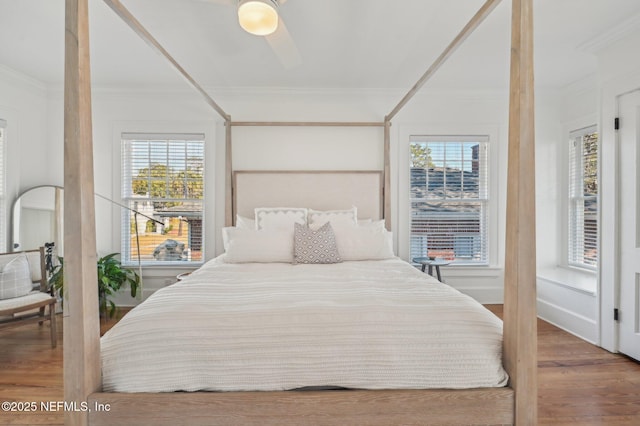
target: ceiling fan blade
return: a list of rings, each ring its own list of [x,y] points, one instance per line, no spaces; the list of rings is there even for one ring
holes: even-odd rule
[[[277,30],[271,34],[264,37],[282,64],[287,69],[294,68],[302,63],[301,56],[281,16],[280,17]]]

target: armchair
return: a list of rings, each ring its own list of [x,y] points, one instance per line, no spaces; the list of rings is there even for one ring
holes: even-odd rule
[[[50,321],[51,345],[54,349],[57,344],[55,309],[56,298],[47,292],[48,288],[45,267],[45,259],[44,248],[42,247],[38,250],[0,254],[0,329],[24,324],[38,322],[41,326],[44,321]],[[45,310],[48,305],[48,315],[45,315]]]

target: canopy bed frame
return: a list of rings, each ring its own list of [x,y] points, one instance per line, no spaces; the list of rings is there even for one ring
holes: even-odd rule
[[[65,424],[74,425],[150,424],[171,425],[189,420],[189,424],[428,424],[502,424],[535,425],[537,421],[536,344],[534,146],[533,44],[532,0],[512,0],[511,64],[507,206],[507,227],[505,273],[503,364],[510,377],[509,387],[460,390],[356,390],[297,392],[216,392],[141,394],[101,393],[100,349],[95,266],[95,218],[93,188],[93,159],[91,125],[91,95],[89,63],[88,0],[66,0],[65,81],[65,222],[77,225],[65,227],[66,264],[65,279],[71,288],[64,315],[64,393],[66,401],[89,401],[90,412],[65,411]],[[389,153],[391,120],[464,40],[497,5],[500,0],[488,0],[409,92],[381,123],[289,122],[234,122],[117,0],[105,0],[141,37],[166,58],[226,121],[226,223],[231,224],[234,216],[233,195],[234,176],[231,159],[231,130],[233,126],[381,126],[384,132],[383,215],[390,229],[390,170]]]

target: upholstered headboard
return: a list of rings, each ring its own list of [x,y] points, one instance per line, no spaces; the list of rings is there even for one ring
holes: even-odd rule
[[[234,171],[233,212],[248,217],[254,217],[254,207],[304,207],[320,210],[346,209],[356,206],[358,210],[358,218],[363,219],[368,218],[376,220],[383,218],[383,173],[379,171]]]

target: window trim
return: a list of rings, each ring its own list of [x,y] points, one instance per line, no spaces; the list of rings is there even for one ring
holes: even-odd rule
[[[398,131],[398,144],[392,144],[392,160],[396,165],[398,172],[396,176],[392,176],[392,186],[397,189],[397,196],[394,196],[393,225],[397,241],[397,255],[406,261],[410,261],[410,221],[411,213],[409,197],[410,189],[409,151],[408,144],[412,135],[483,135],[488,136],[488,161],[490,165],[488,172],[488,191],[492,195],[488,203],[488,209],[493,213],[489,215],[487,223],[488,228],[488,265],[451,265],[450,268],[503,268],[505,229],[500,224],[505,222],[505,199],[499,195],[506,192],[506,166],[499,161],[498,153],[506,148],[507,137],[500,137],[502,134],[500,125],[481,124],[423,123],[419,124],[400,125]]]
[[[566,159],[564,165],[567,169],[565,176],[566,182],[564,186],[564,191],[565,195],[564,199],[565,207],[562,217],[566,227],[563,244],[564,262],[567,267],[589,272],[597,272],[599,263],[600,233],[601,222],[600,213],[600,201],[601,197],[600,192],[601,162],[600,158],[601,154],[601,135],[597,124],[591,124],[584,126],[575,126],[573,130],[569,130],[566,140]],[[576,139],[588,134],[598,133],[597,150],[596,158],[597,162],[596,171],[598,178],[598,192],[595,197],[597,205],[596,218],[597,222],[596,241],[598,251],[595,265],[591,265],[572,259],[571,254],[573,247],[572,239],[573,235],[572,223],[574,223],[572,203],[577,199],[585,197],[572,197],[571,188],[573,183],[571,173],[573,167],[572,160],[571,145]]]
[[[465,266],[489,266],[490,243],[489,238],[490,227],[489,225],[491,192],[489,185],[489,179],[491,163],[490,160],[490,141],[488,135],[462,135],[411,135],[408,142],[409,147],[412,143],[462,143],[466,142],[479,143],[483,147],[482,158],[486,164],[480,167],[480,175],[479,179],[485,183],[485,186],[480,186],[479,191],[478,198],[472,198],[468,199],[464,198],[435,198],[425,198],[424,202],[439,203],[459,203],[467,202],[480,205],[480,235],[484,234],[484,241],[480,241],[480,245],[484,245],[485,249],[481,260],[475,261],[471,261],[465,260],[461,257],[454,261],[454,265]],[[410,205],[419,200],[409,197]],[[456,236],[454,236],[453,244],[455,253]],[[467,235],[461,235],[462,238],[471,238]],[[445,149],[444,153],[445,157],[443,161],[447,161]],[[411,188],[411,182],[409,182],[409,191]],[[409,244],[411,247],[411,232]],[[482,231],[483,227],[488,229]],[[446,182],[446,173],[444,178]]]
[[[210,231],[216,228],[217,224],[218,210],[215,203],[217,169],[216,164],[216,153],[214,141],[218,131],[217,122],[200,120],[201,121],[117,121],[113,122],[111,137],[111,163],[112,177],[110,191],[102,192],[111,194],[111,199],[123,205],[121,186],[122,182],[122,169],[121,146],[122,135],[126,133],[158,134],[186,134],[203,133],[205,146],[204,160],[207,165],[204,172],[205,185],[204,190],[203,210],[207,212],[203,217],[203,257],[201,262],[178,262],[166,263],[162,262],[142,264],[142,270],[158,271],[151,273],[166,274],[161,270],[171,270],[172,276],[176,270],[190,270],[204,263],[215,255],[217,246],[221,243],[221,239],[216,235],[212,235]],[[99,252],[117,252],[121,251],[122,219],[122,208],[116,205],[110,205],[109,220],[111,224],[110,243],[107,247],[99,247]],[[129,266],[138,266],[136,262]]]
[[[200,220],[202,225],[206,216],[204,194],[205,180],[204,176],[205,164],[205,142],[204,134],[152,133],[122,133],[121,138],[121,170],[123,182],[121,189],[121,198],[125,205],[139,211],[138,202],[145,204],[160,201],[172,202],[197,203],[201,205],[201,213]],[[202,144],[202,191],[203,199],[143,196],[138,199],[133,192],[126,194],[125,187],[136,178],[132,175],[125,176],[125,164],[129,169],[133,157],[131,148],[128,144],[133,143],[147,143],[165,145],[167,166],[169,166],[173,158],[170,156],[172,143],[197,142]],[[131,233],[129,224],[136,213],[128,209],[122,209],[121,214],[122,221],[121,232],[121,257],[123,264],[128,266],[140,264],[148,266],[159,265],[201,265],[203,260],[193,261],[188,258],[184,260],[143,260],[139,261],[133,257],[131,240],[135,233]],[[186,168],[188,157],[187,145],[185,143],[184,150],[175,161],[179,161],[184,157],[184,164]],[[202,231],[201,254],[204,259],[204,232]],[[150,166],[153,162],[151,158],[143,154],[143,160],[148,161]],[[168,191],[169,181],[167,177],[166,183]],[[145,149],[153,149],[150,145]],[[148,179],[152,180],[153,173]]]

